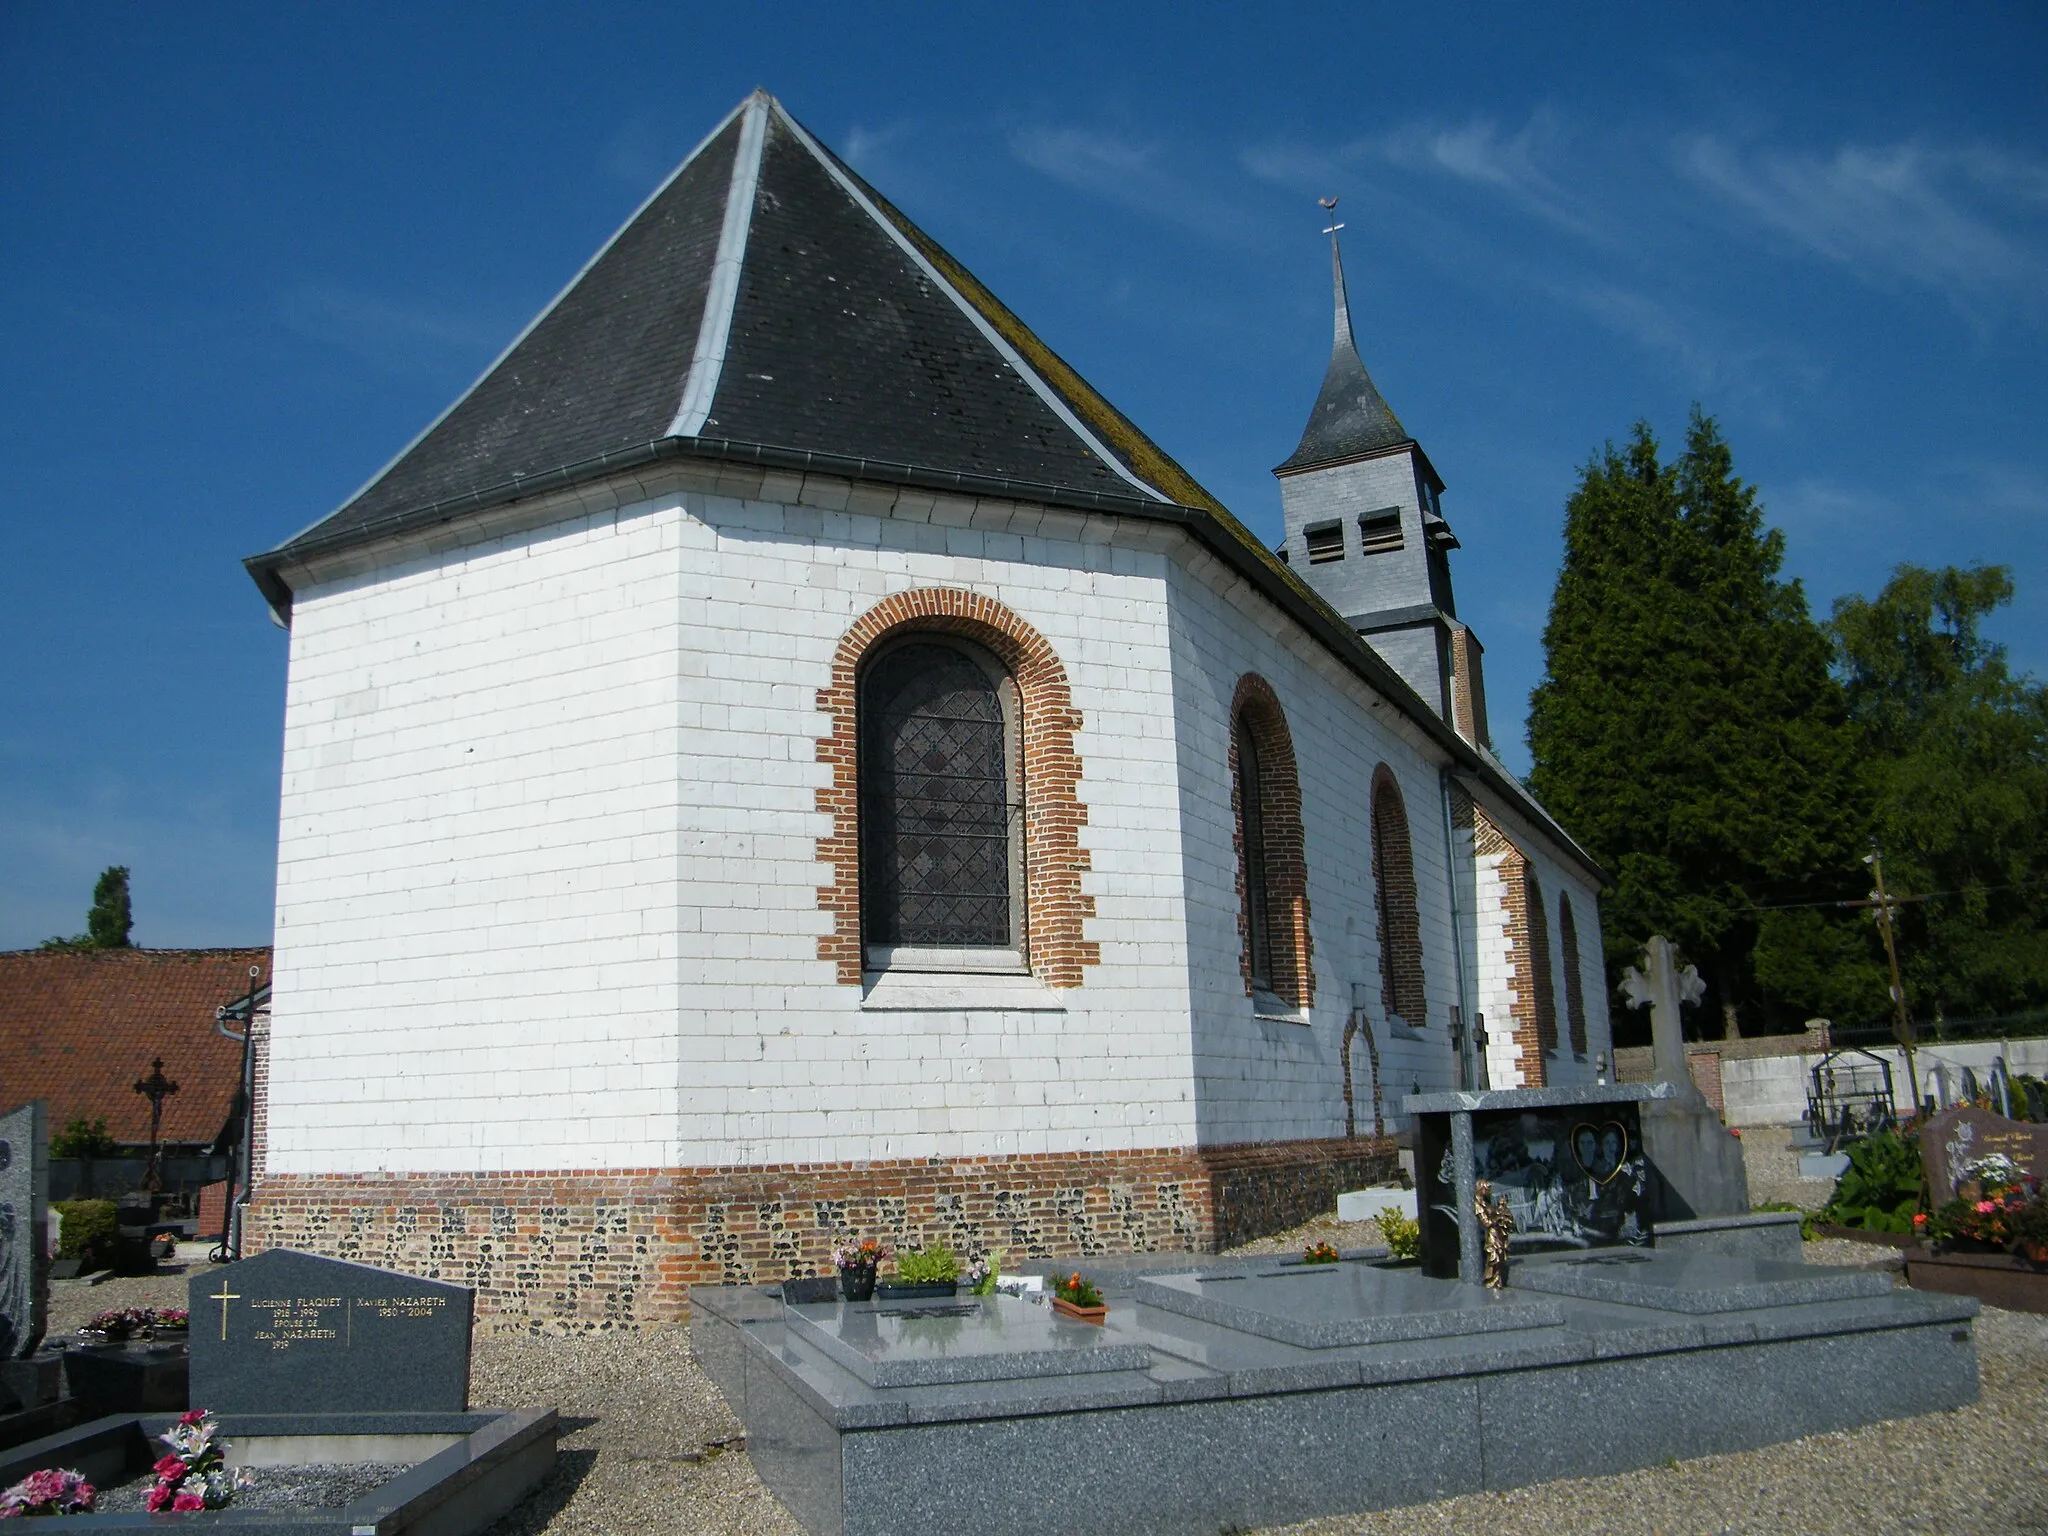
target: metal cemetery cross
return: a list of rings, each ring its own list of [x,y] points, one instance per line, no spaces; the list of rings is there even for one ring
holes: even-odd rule
[[[151,1075],[132,1084],[134,1091],[147,1097],[152,1104],[151,1137],[151,1151],[142,1186],[152,1194],[162,1191],[161,1160],[161,1114],[164,1100],[179,1091],[179,1084],[165,1077],[161,1057],[154,1059]]]

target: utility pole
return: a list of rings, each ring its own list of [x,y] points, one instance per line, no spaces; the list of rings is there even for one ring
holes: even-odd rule
[[[1915,1038],[1906,1003],[1896,950],[1891,910],[1894,902],[1885,891],[1880,850],[1874,845],[1863,861],[1872,867],[1876,887],[1872,901],[1889,962],[1894,1013],[1894,1033],[1903,1053],[1907,1069],[1914,1113],[1918,1115],[1921,1105],[1914,1048]]]

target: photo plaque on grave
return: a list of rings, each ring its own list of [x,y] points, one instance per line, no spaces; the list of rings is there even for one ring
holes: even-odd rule
[[[230,1265],[207,1269],[190,1282],[191,1403],[214,1411],[277,1412],[465,1411],[467,1403],[474,1293],[468,1288],[290,1250],[271,1250]]]

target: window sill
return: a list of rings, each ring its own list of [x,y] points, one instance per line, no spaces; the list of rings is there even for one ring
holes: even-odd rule
[[[866,972],[873,974],[930,973],[957,975],[961,974],[1029,975],[1029,969],[1021,950],[1009,947],[989,947],[983,948],[892,945],[869,945],[866,952]]]
[[[1305,1026],[1311,1023],[1308,1010],[1291,1006],[1276,995],[1255,987],[1251,995],[1255,1020]]]
[[[893,969],[863,973],[863,1011],[939,1011],[1066,1012],[1058,995],[1028,973],[966,970],[941,971]]]

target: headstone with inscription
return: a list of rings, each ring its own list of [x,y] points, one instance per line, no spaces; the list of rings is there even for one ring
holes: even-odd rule
[[[47,1240],[47,1175],[45,1106],[39,1099],[0,1115],[0,1361],[20,1359],[33,1353],[44,1336],[46,1320],[49,1255]]]
[[[1932,1201],[1937,1207],[1955,1198],[1957,1186],[1969,1176],[1967,1169],[1998,1153],[2010,1158],[2032,1177],[2048,1182],[2048,1126],[2013,1120],[1967,1105],[1959,1105],[1930,1117],[1919,1133],[1923,1164]]]
[[[196,1275],[190,1283],[191,1406],[217,1411],[281,1412],[464,1411],[467,1405],[474,1293],[469,1288],[280,1248]]]

